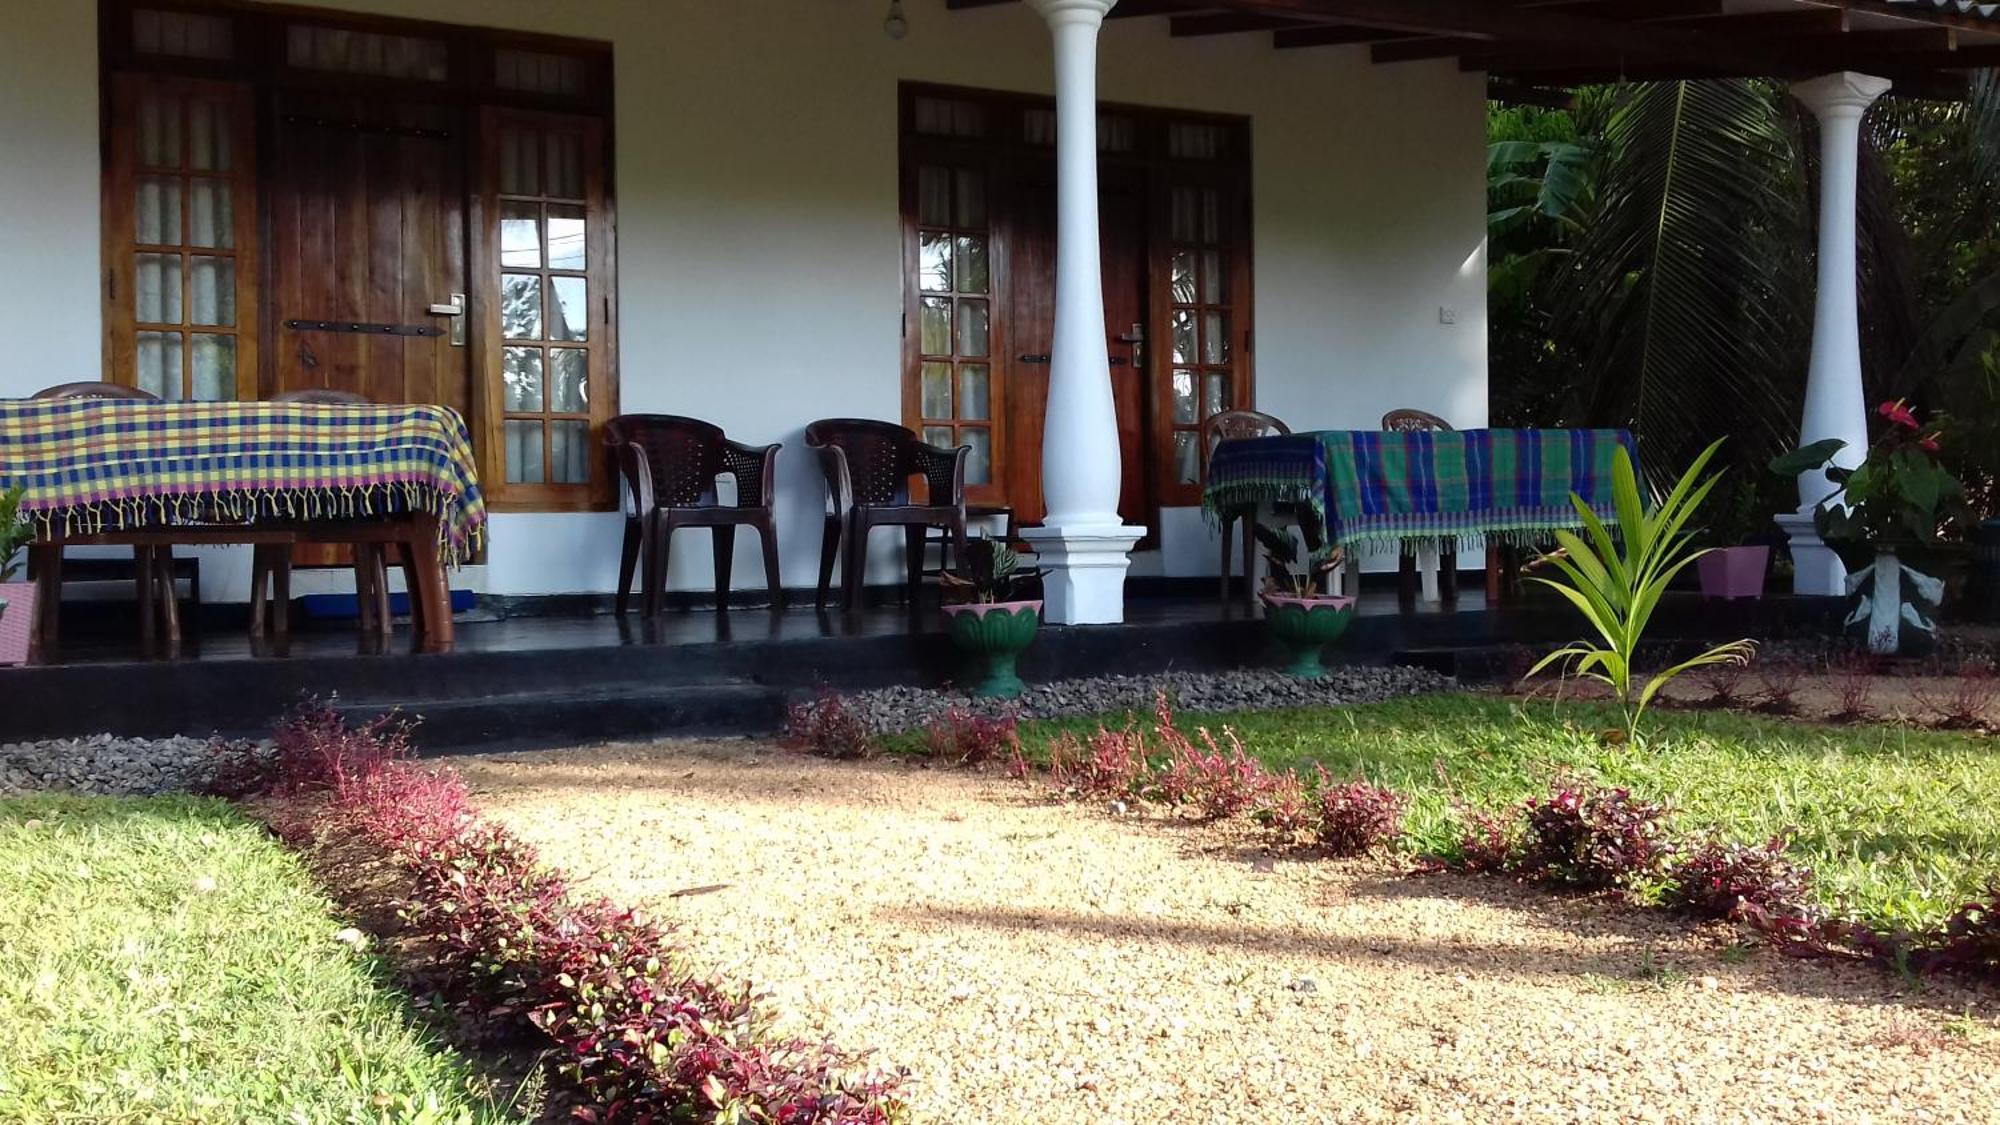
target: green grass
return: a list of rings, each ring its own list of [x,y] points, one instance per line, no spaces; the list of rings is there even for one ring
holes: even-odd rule
[[[476,1096],[463,1062],[415,1026],[373,957],[335,938],[344,927],[293,856],[225,803],[187,798],[128,800],[33,796],[0,802],[0,1121],[97,1122],[459,1122],[499,1120],[499,1115]]]
[[[1913,927],[1936,922],[2000,878],[2000,750],[1984,737],[1875,726],[1828,727],[1714,712],[1661,712],[1649,717],[1645,749],[1602,745],[1596,732],[1620,724],[1615,708],[1441,694],[1350,708],[1185,717],[1182,726],[1229,724],[1268,766],[1309,774],[1317,762],[1338,777],[1361,775],[1412,797],[1408,826],[1412,850],[1449,854],[1460,835],[1455,802],[1494,808],[1545,793],[1552,778],[1571,773],[1666,803],[1675,829],[1688,832],[1713,830],[1748,843],[1786,834],[1797,854],[1817,871],[1822,899],[1876,923]],[[1033,752],[1062,730],[1094,731],[1096,721],[1023,724],[1023,739]]]

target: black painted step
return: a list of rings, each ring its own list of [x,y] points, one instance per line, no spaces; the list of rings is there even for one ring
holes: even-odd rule
[[[777,688],[738,682],[546,692],[512,692],[479,699],[411,700],[392,707],[420,718],[415,741],[423,753],[487,752],[574,746],[629,739],[774,733],[782,724],[786,695]],[[338,709],[352,721],[369,719],[393,708],[382,702],[342,702]]]

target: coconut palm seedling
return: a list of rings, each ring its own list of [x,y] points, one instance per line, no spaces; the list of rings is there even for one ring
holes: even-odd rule
[[[1651,620],[1671,581],[1707,551],[1694,548],[1689,522],[1722,475],[1717,473],[1702,479],[1702,472],[1723,442],[1710,443],[1651,512],[1646,512],[1630,455],[1620,448],[1612,472],[1615,525],[1609,527],[1578,495],[1571,494],[1585,533],[1555,532],[1559,550],[1544,557],[1560,577],[1529,579],[1556,591],[1579,611],[1595,636],[1568,644],[1540,659],[1529,675],[1559,666],[1564,674],[1595,680],[1609,687],[1623,713],[1626,738],[1636,741],[1644,712],[1661,690],[1678,675],[1698,667],[1746,663],[1755,650],[1747,638],[1721,644],[1657,672],[1635,688],[1635,659]]]

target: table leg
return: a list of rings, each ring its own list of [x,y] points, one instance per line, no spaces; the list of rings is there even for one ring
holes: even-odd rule
[[[172,560],[173,554],[170,545],[153,548],[152,567],[163,617],[165,640],[169,653],[176,652],[181,645],[183,637],[178,610],[178,599]]]
[[[134,547],[134,563],[136,578],[136,594],[142,651],[150,654],[154,643],[158,613],[155,601],[157,594],[157,578],[154,559],[154,547],[142,545]]]
[[[1420,578],[1420,597],[1424,603],[1435,603],[1440,600],[1439,577],[1440,552],[1434,543],[1425,543],[1419,547],[1416,563]]]
[[[412,601],[421,601],[422,630],[417,639],[417,651],[429,653],[449,652],[454,644],[449,589],[439,548],[439,525],[434,517],[414,520],[411,539],[403,546],[416,572],[419,589],[412,592]]]
[[[62,547],[54,544],[34,544],[30,548],[37,584],[37,600],[32,642],[43,655],[53,655],[58,643],[61,587]]]

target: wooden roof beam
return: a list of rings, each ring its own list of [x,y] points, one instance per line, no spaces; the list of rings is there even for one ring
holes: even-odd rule
[[[1349,25],[1319,25],[1275,32],[1273,36],[1274,45],[1280,49],[1291,49],[1371,43],[1406,38],[1404,33]]]
[[[1216,13],[1218,14],[1176,15],[1170,21],[1170,35],[1175,38],[1194,37],[1258,31],[1268,31],[1329,26],[1295,19],[1239,13]]]

